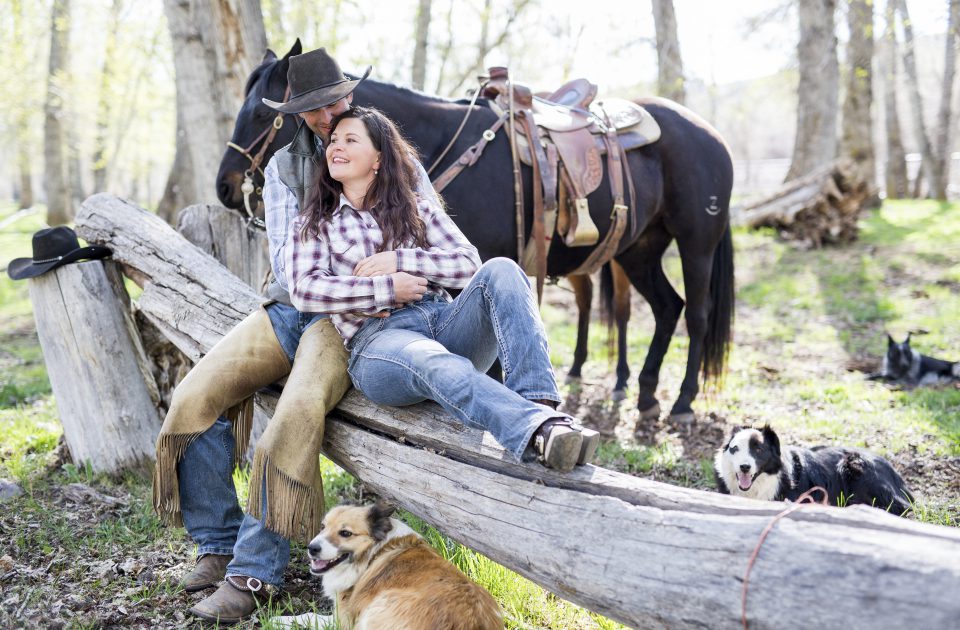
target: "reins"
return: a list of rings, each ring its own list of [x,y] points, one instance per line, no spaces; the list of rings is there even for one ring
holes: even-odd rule
[[[266,228],[263,220],[257,217],[250,205],[250,196],[254,191],[262,197],[262,187],[256,188],[254,182],[254,173],[259,172],[262,178],[266,177],[260,166],[266,152],[284,123],[284,113],[278,112],[271,125],[262,132],[245,148],[230,141],[226,143],[228,148],[234,149],[249,159],[251,163],[250,167],[244,173],[244,180],[241,186],[241,191],[244,196],[244,207],[248,216],[247,222],[259,228]],[[291,91],[289,85],[285,89],[283,102],[288,101]],[[254,155],[252,154],[253,148],[262,142],[259,151]]]
[[[472,112],[477,100],[487,82],[482,80],[474,93],[465,115],[452,138],[445,148],[432,164],[427,171],[428,176],[433,172],[456,142]]]

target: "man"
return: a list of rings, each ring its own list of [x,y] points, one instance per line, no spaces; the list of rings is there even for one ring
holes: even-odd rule
[[[198,564],[181,582],[189,593],[209,588],[224,580],[219,589],[189,610],[204,619],[232,624],[249,616],[257,609],[257,600],[276,592],[289,559],[290,538],[306,543],[319,529],[324,509],[318,458],[326,413],[335,406],[350,385],[342,339],[327,317],[296,311],[287,295],[283,250],[289,231],[316,177],[315,169],[323,158],[322,143],[328,139],[331,119],[351,106],[353,89],[369,75],[370,67],[359,80],[347,79],[323,48],[290,58],[288,77],[292,97],[285,103],[263,101],[280,112],[297,114],[303,120],[292,143],[276,153],[265,170],[264,198],[273,280],[266,292],[268,302],[241,322],[200,360],[176,389],[157,442],[157,464],[154,476],[154,508],[165,520],[184,525],[198,547]],[[240,510],[231,473],[246,450],[252,421],[252,394],[284,377],[288,378],[270,423],[255,447],[247,515]],[[421,165],[421,191],[435,195]]]

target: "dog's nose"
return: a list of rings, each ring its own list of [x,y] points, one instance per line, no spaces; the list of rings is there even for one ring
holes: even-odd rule
[[[750,471],[750,465],[748,464],[741,464],[740,466],[740,470],[745,473]]]
[[[312,557],[321,553],[321,549],[320,545],[309,544],[308,549],[308,555]]]

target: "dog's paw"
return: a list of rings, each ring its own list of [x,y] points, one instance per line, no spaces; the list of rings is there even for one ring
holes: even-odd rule
[[[333,621],[333,617],[316,613],[305,613],[300,615],[271,617],[269,620],[269,627],[280,630],[298,629],[315,630],[323,630],[329,626]]]

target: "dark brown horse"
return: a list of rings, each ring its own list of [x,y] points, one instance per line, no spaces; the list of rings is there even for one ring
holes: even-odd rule
[[[638,405],[644,419],[659,416],[660,408],[655,396],[661,364],[684,306],[689,340],[687,370],[671,414],[681,422],[693,419],[692,402],[699,391],[699,375],[706,380],[722,375],[730,342],[734,302],[733,252],[728,213],[733,176],[731,157],[723,140],[710,125],[686,108],[663,98],[638,99],[660,125],[663,135],[656,143],[630,151],[627,162],[636,192],[637,210],[614,257],[632,284],[651,305],[657,326],[640,376]],[[476,164],[459,174],[443,192],[453,219],[485,259],[500,256],[516,259],[516,224],[509,141],[500,131]],[[439,156],[463,120],[470,103],[436,97],[368,78],[354,91],[354,105],[374,106],[393,119],[429,165]],[[281,60],[270,51],[248,80],[245,103],[238,116],[232,143],[256,153],[260,147],[250,146],[277,116],[260,99],[284,100],[288,57],[300,52],[299,43]],[[227,207],[240,208],[244,202],[239,187],[250,161],[236,150],[226,150],[217,181],[218,196]],[[457,141],[436,172],[456,160],[498,117],[486,101],[480,98]],[[547,262],[548,276],[564,276],[576,270],[589,256],[592,247],[569,248],[559,239],[554,239]],[[609,186],[602,185],[588,197],[590,213],[602,236],[610,229],[613,201]],[[661,256],[673,240],[678,241],[687,305],[670,284],[661,266]],[[522,166],[526,237],[531,232],[532,176],[529,167]],[[265,159],[291,140],[297,120],[289,117],[265,153]]]

